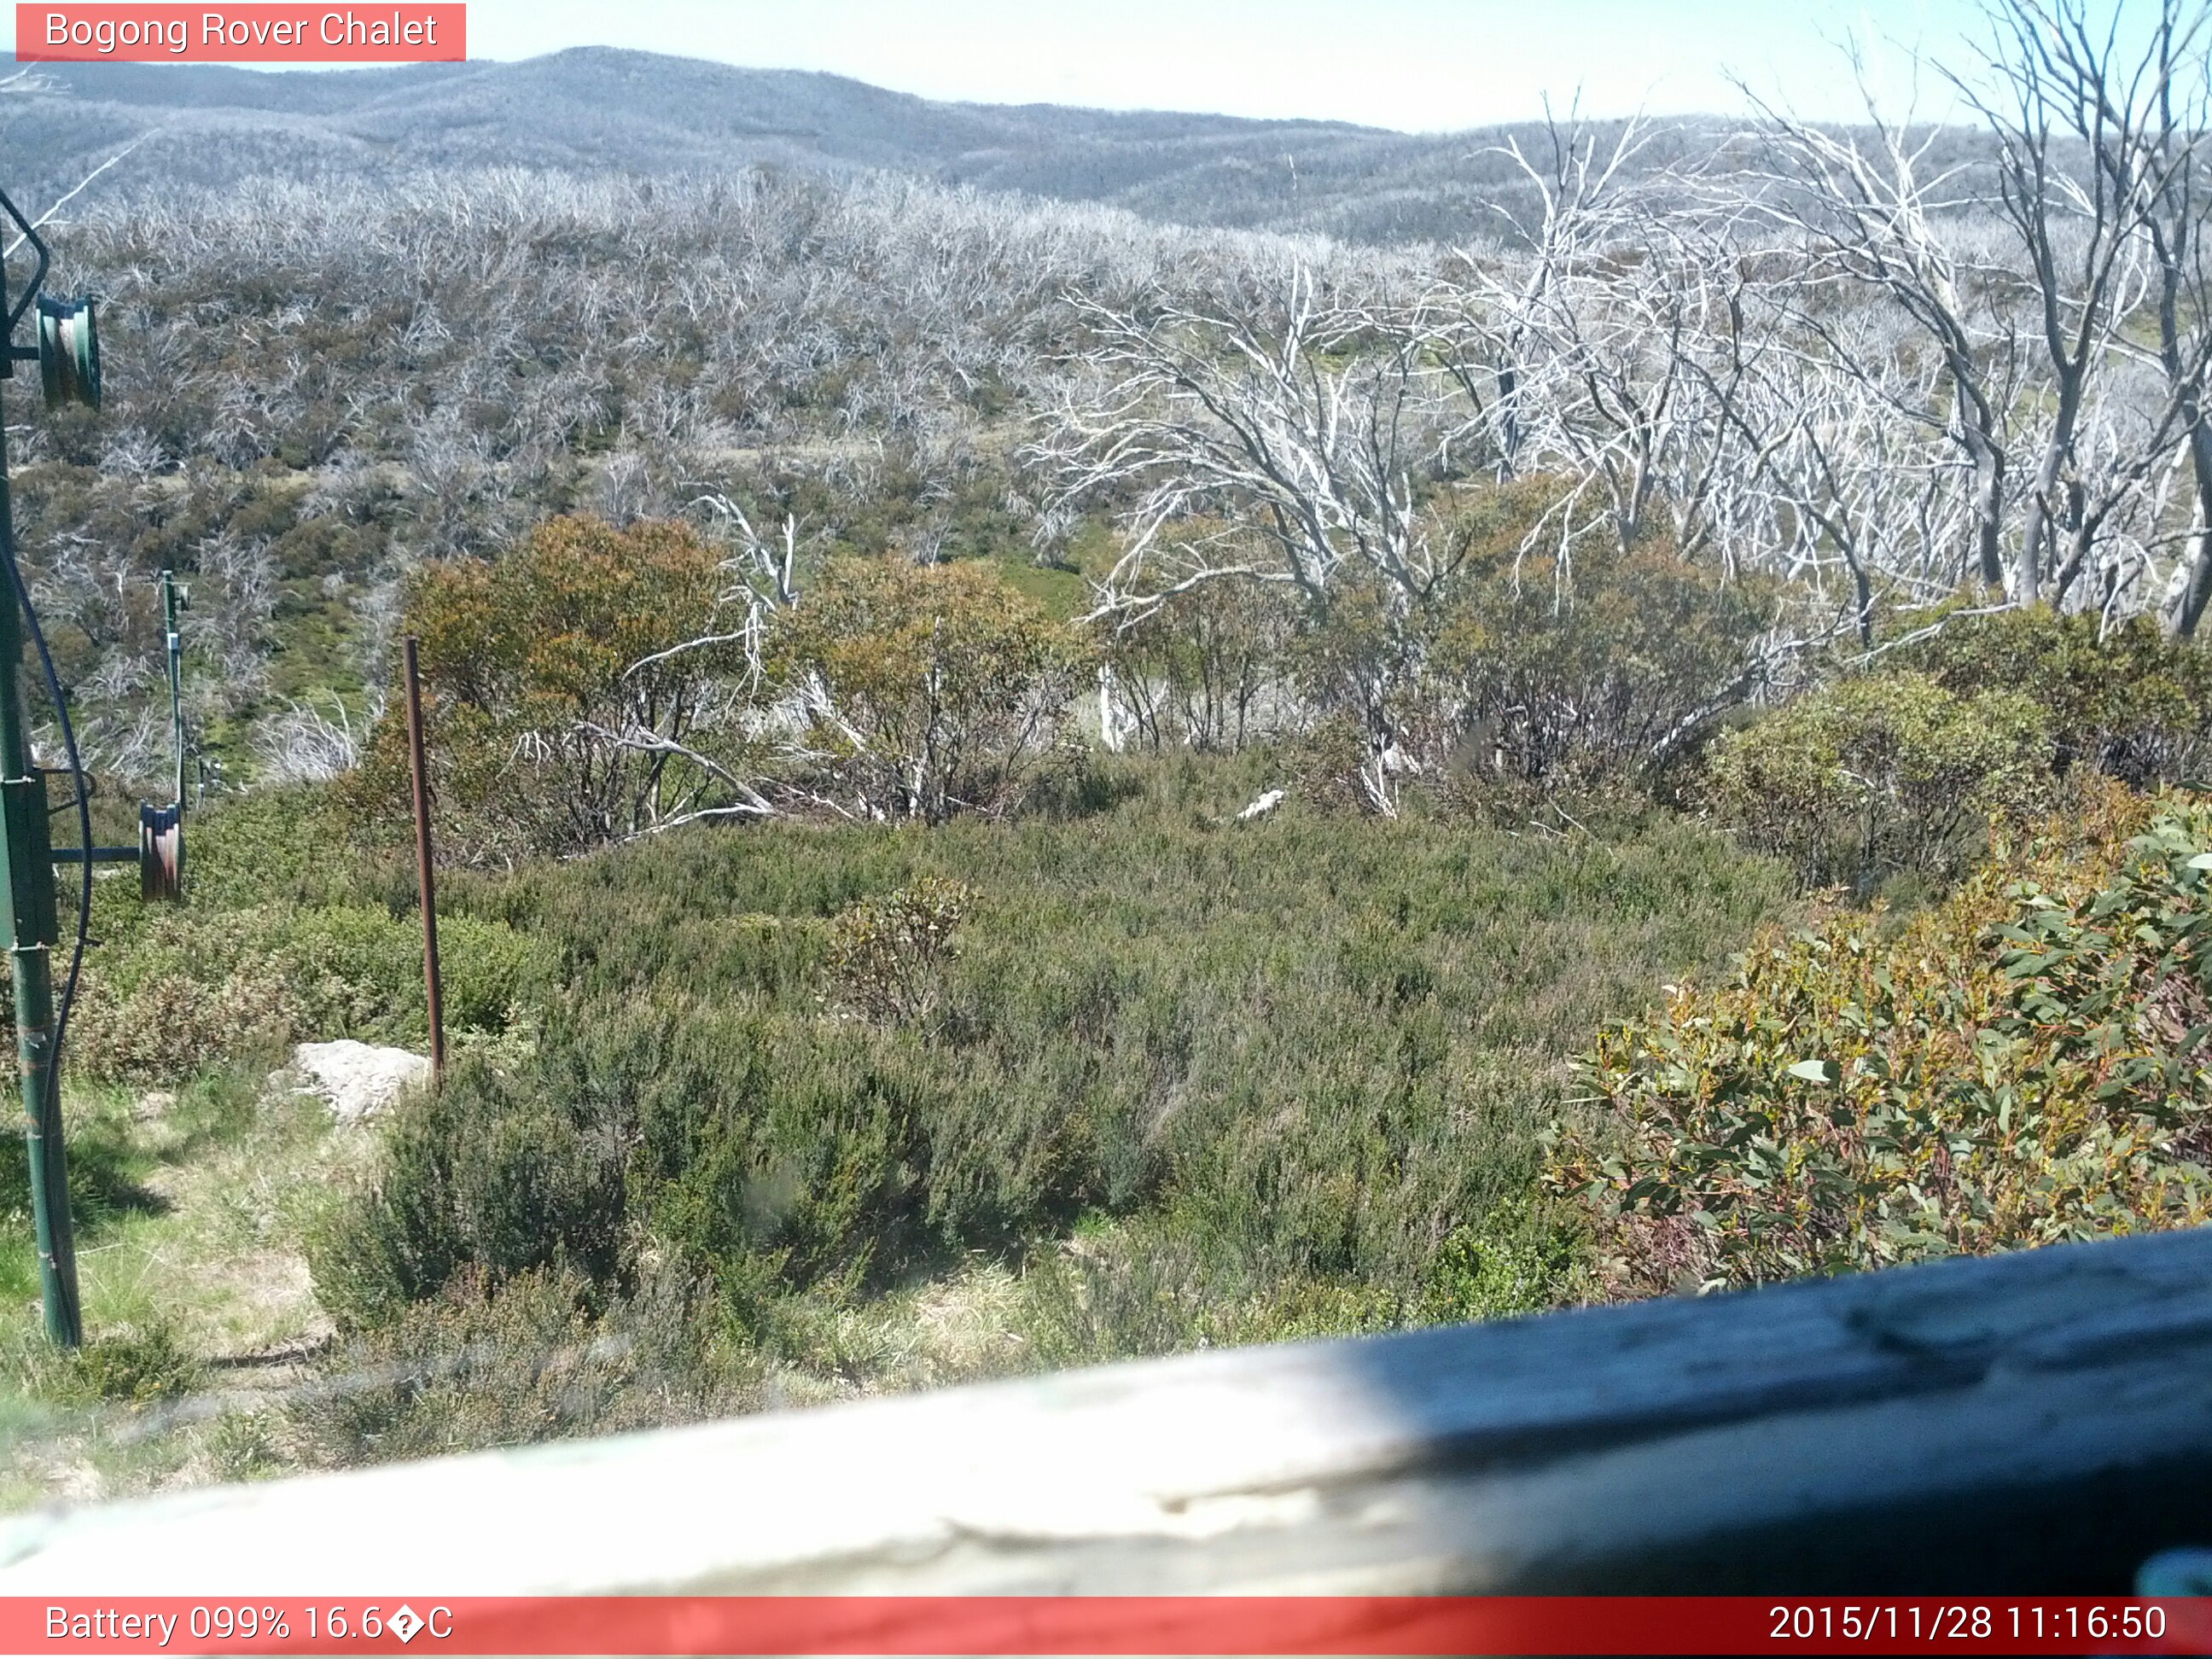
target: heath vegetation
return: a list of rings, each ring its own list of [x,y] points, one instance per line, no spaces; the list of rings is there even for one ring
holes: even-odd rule
[[[2209,25],[2179,3],[2109,41],[2074,0],[2007,0],[1984,56],[1951,65],[1979,132],[1809,125],[1777,110],[1708,145],[1638,124],[1556,125],[1504,151],[1517,179],[1451,246],[1200,229],[874,175],[667,180],[469,172],[125,198],[66,228],[64,257],[106,296],[113,374],[107,418],[11,428],[25,553],[112,810],[161,759],[155,570],[187,576],[197,805],[189,904],[157,914],[104,882],[71,1060],[94,1346],[66,1364],[12,1339],[24,1409],[112,1486],[418,1454],[1190,1346],[1517,1314],[1583,1299],[1735,1286],[2207,1218],[2209,818],[2196,793],[2212,721],[2199,623],[2212,588],[2212,234],[2203,190]],[[445,1085],[343,1130],[262,1079],[298,1040],[424,1041],[395,640],[422,642],[454,1060]],[[226,1390],[210,1368],[245,1358],[283,1374]],[[27,1495],[60,1478],[29,1456],[9,1477]],[[32,1283],[20,1217],[3,1271]]]

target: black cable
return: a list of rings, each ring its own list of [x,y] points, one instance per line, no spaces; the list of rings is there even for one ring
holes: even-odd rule
[[[0,554],[40,661],[48,694],[57,715],[75,788],[81,838],[82,883],[75,940],[69,969],[57,1012],[54,1035],[48,1057],[46,1109],[54,1121],[59,1117],[61,1063],[68,1024],[77,992],[82,965],[87,944],[94,887],[92,853],[94,840],[89,809],[89,783],[82,763],[64,696],[33,605],[11,547]]]

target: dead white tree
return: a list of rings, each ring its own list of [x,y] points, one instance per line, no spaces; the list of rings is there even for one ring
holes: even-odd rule
[[[2047,105],[2086,155],[2091,181],[2069,192],[2078,215],[2083,192],[2112,216],[2141,264],[2142,303],[2121,302],[2109,343],[2112,354],[2154,366],[2164,396],[2138,394],[2140,435],[2108,471],[2103,517],[2146,495],[2152,512],[2140,559],[2153,566],[2166,514],[2160,482],[2185,459],[2194,488],[2182,559],[2171,583],[2155,583],[2143,597],[2151,604],[2166,598],[2166,624],[2180,637],[2193,635],[2212,593],[2212,546],[2204,504],[2212,501],[2212,413],[2206,410],[2207,381],[2212,379],[2212,248],[2208,246],[2204,148],[2212,131],[2212,8],[2180,0],[2160,0],[2132,47],[2117,15],[2100,31],[2080,0],[2010,0],[2001,15],[2018,50],[2009,67],[2017,105]],[[2069,565],[2079,563],[2101,517],[2094,501],[2075,507]],[[2131,326],[2144,311],[2149,313],[2155,343],[2144,349]]]
[[[301,702],[288,700],[286,712],[261,724],[253,740],[262,780],[274,785],[298,782],[325,782],[354,769],[359,763],[367,731],[380,712],[380,697],[373,697],[364,721],[357,730],[342,698],[333,694]]]
[[[1074,299],[1094,342],[1079,361],[1089,383],[1062,405],[1042,447],[1064,502],[1100,499],[1127,501],[1127,547],[1101,587],[1101,616],[1150,609],[1170,593],[1225,577],[1289,584],[1319,605],[1348,570],[1413,598],[1431,590],[1450,568],[1450,552],[1432,538],[1419,509],[1419,490],[1467,419],[1419,332],[1380,306],[1346,301],[1302,262],[1230,302],[1205,311],[1169,305],[1147,316]],[[1216,565],[1203,544],[1182,543],[1170,556],[1158,540],[1169,523],[1224,506],[1258,532],[1262,558]]]
[[[1550,282],[1528,329],[1548,365],[1526,408],[1532,458],[1595,489],[1616,545],[1625,552],[1656,532],[1692,561],[1711,556],[1730,571],[1753,541],[1762,499],[1746,486],[1759,475],[1762,449],[1781,440],[1741,419],[1744,395],[1779,342],[1778,312],[1754,262],[1746,258],[1729,216],[1711,221],[1653,211],[1622,226],[1629,235]]]
[[[1742,420],[1765,439],[1755,450],[1785,575],[1824,599],[1838,574],[1848,597],[1847,627],[1869,647],[1882,604],[1932,605],[1956,591],[1960,570],[1947,551],[1971,537],[1972,491],[1960,486],[1959,465],[1939,416],[1942,390],[1929,381],[1942,369],[1899,353],[1883,314],[1863,309],[1852,318],[1830,319],[1796,349],[1782,354],[1735,406]]]
[[[763,536],[738,500],[721,491],[708,489],[691,503],[720,524],[729,554],[723,566],[733,580],[724,604],[742,611],[742,620],[734,631],[708,635],[679,644],[647,661],[710,646],[740,643],[744,649],[750,691],[758,692],[767,680],[767,635],[773,616],[798,604],[799,592],[794,576],[798,540],[797,516],[787,513],[774,536]]]
[[[1478,418],[1440,364],[1421,308],[1366,295],[1352,299],[1302,259],[1263,279],[1249,279],[1210,307],[1165,303],[1143,313],[1073,297],[1090,343],[1074,365],[1078,385],[1060,403],[1032,457],[1056,479],[1058,512],[1098,501],[1121,507],[1126,548],[1099,587],[1093,619],[1110,623],[1144,616],[1176,594],[1234,580],[1290,586],[1317,617],[1355,587],[1373,599],[1394,642],[1358,656],[1340,693],[1366,736],[1363,787],[1378,811],[1395,811],[1396,775],[1408,762],[1390,711],[1391,692],[1407,671],[1402,623],[1455,570],[1466,549],[1437,530],[1425,506],[1457,439]],[[1165,527],[1206,515],[1232,528],[1222,536],[1162,538]]]
[[[2137,56],[2121,45],[2122,9],[2114,6],[2104,29],[2092,24],[2086,0],[1990,0],[1982,64],[1972,72],[1946,75],[1996,141],[1996,203],[2015,240],[2040,353],[2037,374],[2051,412],[2025,503],[2025,520],[2014,561],[2014,598],[2026,605],[2042,598],[2046,577],[2058,577],[2056,598],[2087,560],[2086,516],[2077,441],[2094,380],[2114,357],[2121,328],[2146,296],[2153,276],[2139,226],[2144,204],[2162,193],[2180,156],[2161,141],[2160,50],[2179,44],[2160,29]]]
[[[1937,401],[1927,408],[1964,454],[1971,478],[1969,556],[1959,574],[1995,589],[2007,583],[2004,542],[2014,415],[2021,370],[2017,330],[1989,301],[1984,277],[1964,231],[1964,216],[1977,204],[1960,163],[1936,165],[1943,129],[1886,117],[1871,89],[1865,62],[1854,46],[1848,58],[1869,119],[1863,130],[1838,131],[1800,119],[1741,87],[1758,111],[1766,156],[1747,180],[1753,210],[1797,243],[1834,288],[1843,307],[1871,292],[1897,307],[1915,326],[1942,365]],[[1840,339],[1831,337],[1831,361],[1840,369],[1887,377],[1886,365],[1860,362]],[[1808,325],[1825,333],[1825,325],[1808,309]]]
[[[1498,472],[1508,477],[1522,470],[1527,406],[1543,395],[1534,382],[1554,359],[1541,345],[1562,285],[1615,237],[1633,212],[1623,202],[1625,179],[1652,135],[1640,118],[1620,123],[1610,143],[1570,111],[1564,121],[1552,117],[1547,102],[1543,142],[1530,153],[1516,137],[1492,153],[1509,157],[1534,192],[1534,212],[1518,212],[1504,202],[1486,203],[1486,210],[1507,229],[1506,245],[1492,252],[1460,246],[1434,301],[1444,318],[1440,331],[1446,365],[1492,434]]]

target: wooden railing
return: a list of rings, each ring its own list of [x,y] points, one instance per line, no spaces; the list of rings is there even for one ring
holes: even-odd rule
[[[2212,1233],[2197,1231],[2071,1246],[1705,1300],[1674,1300],[1378,1338],[1224,1352],[644,1434],[33,1514],[0,1528],[0,1595],[231,1593],[836,1592],[2124,1591],[2154,1551],[2212,1541]]]

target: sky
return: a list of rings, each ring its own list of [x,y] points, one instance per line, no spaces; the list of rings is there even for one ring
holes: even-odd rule
[[[1561,107],[1578,94],[1587,113],[1726,112],[1742,106],[1729,72],[1810,117],[1847,118],[1863,112],[1833,43],[1854,32],[1879,46],[1872,76],[1893,112],[1916,94],[1908,58],[1916,46],[1948,52],[1979,15],[1975,0],[470,0],[471,56],[509,60],[580,45],[618,46],[758,67],[823,70],[931,98],[1212,112],[1254,117],[1334,118],[1410,131],[1455,130],[1538,115],[1547,94]],[[1936,82],[1918,85],[1919,112],[1938,117],[1949,105]],[[0,8],[0,40],[12,46],[12,8]]]

